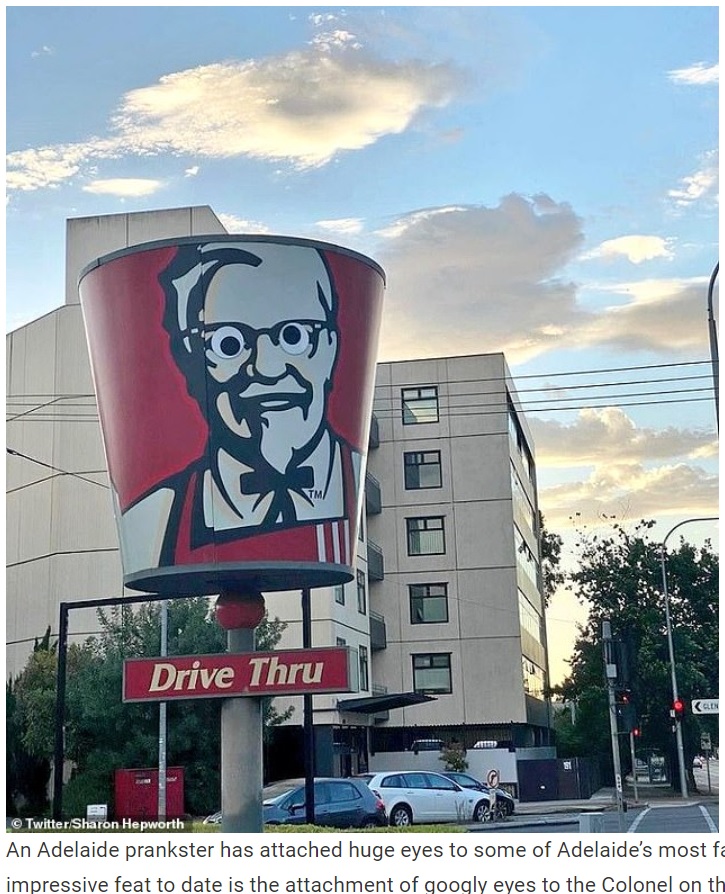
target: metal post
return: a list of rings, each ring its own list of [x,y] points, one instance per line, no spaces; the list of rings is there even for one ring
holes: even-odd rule
[[[719,261],[714,268],[709,281],[707,300],[708,306],[708,327],[715,403],[716,419],[718,430],[719,432],[719,360],[717,328],[713,310],[713,295],[714,285],[719,273]]]
[[[660,555],[662,586],[665,610],[666,628],[670,667],[673,704],[679,697],[677,684],[675,660],[673,642],[666,568],[666,544],[668,539],[677,529],[686,524],[697,522],[709,522],[718,521],[718,517],[696,517],[686,519],[673,526],[666,534],[660,546]],[[681,722],[675,718],[675,728],[681,790],[681,795],[684,799],[688,798],[683,744],[681,726]]]
[[[222,705],[221,718],[222,832],[263,832],[262,782],[262,722],[261,699],[254,697],[226,698]],[[254,628],[240,628],[227,630],[228,653],[242,653],[254,651]]]
[[[663,541],[660,554],[663,593],[665,608],[666,630],[668,647],[673,704],[679,699],[673,643],[665,560],[665,546]],[[681,720],[675,716],[674,720],[681,792],[681,798],[687,799],[688,795],[681,724]]]
[[[634,801],[638,803],[638,792],[637,773],[636,762],[635,739],[634,732],[632,731],[629,733],[631,761],[633,778]]]
[[[303,701],[304,769],[305,773],[305,804],[306,822],[313,825],[315,821],[314,786],[315,763],[312,694],[303,694]],[[303,648],[312,648],[312,630],[310,588],[302,590],[301,600],[302,614],[302,642]]]
[[[167,813],[167,704],[164,700],[159,706],[159,735],[158,806],[158,821],[165,821]],[[160,657],[166,657],[167,653],[168,631],[168,603],[164,600],[161,604],[160,619],[161,623],[160,638]]]
[[[619,830],[624,832],[623,811],[623,785],[619,747],[615,694],[615,682],[617,674],[617,669],[613,657],[613,648],[611,632],[611,625],[609,620],[602,620],[602,637],[609,712],[612,751],[615,780],[615,793],[618,815]]]
[[[67,644],[68,634],[68,604],[61,602],[59,608],[59,628],[57,650],[57,664],[55,718],[53,772],[53,802],[52,809],[53,819],[62,820],[64,749],[64,737]]]

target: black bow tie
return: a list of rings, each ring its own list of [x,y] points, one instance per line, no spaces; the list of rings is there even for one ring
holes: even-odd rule
[[[285,473],[281,473],[271,468],[261,471],[247,473],[240,475],[240,485],[242,494],[249,495],[263,494],[282,491],[300,491],[314,487],[314,472],[311,466],[301,466],[293,469]]]

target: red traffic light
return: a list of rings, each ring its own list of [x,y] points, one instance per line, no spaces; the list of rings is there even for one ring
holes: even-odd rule
[[[679,720],[683,719],[685,708],[685,704],[682,699],[678,698],[673,701],[673,709],[675,717]]]
[[[639,738],[641,734],[641,729],[640,731],[639,727],[635,727],[632,731],[632,733],[635,738]]]

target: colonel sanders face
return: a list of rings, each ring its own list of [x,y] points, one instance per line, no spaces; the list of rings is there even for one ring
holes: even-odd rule
[[[302,246],[295,252],[272,245],[248,245],[256,263],[225,263],[214,270],[207,281],[202,328],[210,425],[214,443],[243,462],[253,465],[255,453],[280,472],[305,460],[324,433],[324,413],[339,341],[334,320],[334,299],[330,277],[318,251]]]

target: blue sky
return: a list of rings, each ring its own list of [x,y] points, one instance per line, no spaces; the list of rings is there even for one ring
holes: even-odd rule
[[[525,395],[536,442],[541,504],[550,528],[570,537],[573,516],[593,530],[613,515],[626,524],[657,517],[662,533],[684,518],[717,515],[717,445],[712,394],[706,390],[683,394],[683,388],[709,388],[706,289],[718,253],[718,8],[710,7],[68,7],[11,7],[7,13],[7,328],[12,330],[62,303],[65,218],[199,204],[209,204],[231,231],[305,235],[348,246],[376,258],[389,274],[381,359],[503,351],[521,388],[550,388]],[[555,653],[567,650],[578,608],[564,593],[552,606],[550,628]],[[683,531],[693,541],[713,532],[702,524]],[[573,385],[615,383],[620,387],[572,390]],[[580,371],[615,369],[623,372],[584,376]],[[624,400],[626,391],[649,394]]]

